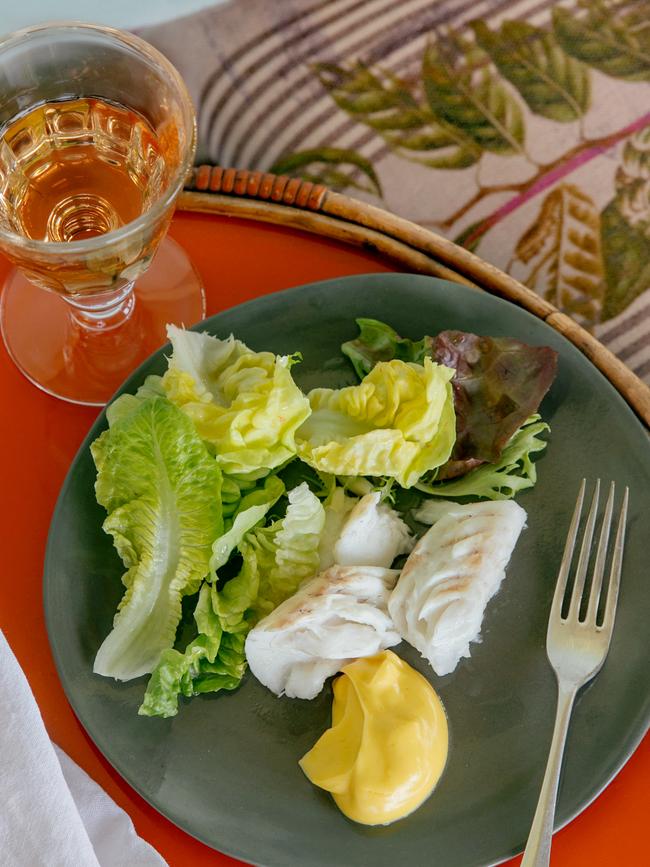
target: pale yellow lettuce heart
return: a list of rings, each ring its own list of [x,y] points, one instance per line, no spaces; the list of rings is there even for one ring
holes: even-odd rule
[[[274,469],[296,455],[295,431],[310,414],[309,401],[294,382],[290,370],[295,359],[266,352],[254,352],[241,342],[232,338],[221,340],[206,334],[186,331],[170,326],[168,332],[173,348],[168,370],[163,379],[163,387],[169,400],[181,408],[192,420],[201,438],[214,446],[219,464],[226,473],[246,473],[262,469]]]
[[[412,487],[424,473],[445,463],[449,458],[455,439],[455,418],[451,380],[456,372],[425,357],[423,365],[396,360],[378,363],[359,385],[336,390],[320,388],[309,392],[311,414],[296,432],[297,453],[306,462],[320,471],[340,475],[392,476],[404,487]]]

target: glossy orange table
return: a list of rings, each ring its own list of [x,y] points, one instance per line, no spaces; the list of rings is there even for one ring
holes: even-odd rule
[[[149,806],[114,772],[86,735],[70,709],[55,670],[46,635],[41,594],[42,566],[48,526],[58,492],[75,452],[97,414],[95,409],[73,406],[43,394],[22,377],[0,345],[0,453],[2,482],[0,508],[2,572],[0,576],[0,625],[28,677],[51,737],[78,763],[131,815],[138,833],[154,845],[173,867],[234,864],[239,863],[206,847],[174,826]],[[368,252],[301,232],[240,219],[179,213],[174,220],[170,234],[186,248],[206,283],[208,316],[260,294],[300,284],[347,274],[395,270],[395,265]],[[650,739],[648,735],[616,779],[590,807],[554,838],[552,867],[640,867],[650,863],[648,820],[650,765]],[[444,853],[432,853],[432,862],[444,867]],[[0,258],[0,281],[4,280],[7,264]]]

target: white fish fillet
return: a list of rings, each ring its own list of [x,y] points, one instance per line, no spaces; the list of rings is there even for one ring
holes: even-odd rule
[[[380,492],[373,492],[363,496],[348,515],[334,549],[334,562],[341,565],[380,566],[388,569],[397,556],[411,551],[415,542],[411,536],[408,527],[391,507],[385,504],[380,504]]]
[[[254,627],[247,636],[245,650],[249,666],[257,679],[276,694],[306,699],[314,698],[321,690],[326,679],[353,659],[374,654],[401,642],[387,610],[388,598],[395,585],[399,571],[376,567],[334,566],[302,585],[299,590]]]
[[[439,676],[453,672],[461,658],[470,656],[470,642],[478,640],[486,605],[499,589],[514,547],[526,521],[526,512],[512,500],[463,505],[447,502],[429,503],[415,515],[416,519],[436,523],[420,540],[404,565],[398,583],[389,600],[389,611],[400,634],[426,658]]]
[[[326,508],[326,523],[322,538],[320,551],[321,561],[321,570],[335,564],[349,566],[375,566],[389,568],[397,556],[411,551],[415,542],[407,526],[393,509],[385,503],[380,503],[380,492],[372,492],[364,496],[350,508],[351,498],[345,496],[341,488],[336,490],[331,505]]]
[[[340,536],[347,517],[359,501],[357,497],[348,496],[342,487],[336,487],[325,507],[325,523],[321,535],[319,550],[320,561],[319,572],[323,571],[334,564],[334,547]]]

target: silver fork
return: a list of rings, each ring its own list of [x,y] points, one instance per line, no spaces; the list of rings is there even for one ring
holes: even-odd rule
[[[597,483],[585,527],[568,611],[565,618],[562,613],[568,578],[581,515],[586,483],[583,478],[567,538],[550,613],[547,635],[547,655],[556,675],[558,687],[558,703],[554,730],[544,779],[521,867],[546,867],[549,863],[558,785],[567,732],[575,697],[579,689],[599,672],[608,653],[614,624],[620,581],[629,490],[625,488],[616,535],[602,623],[597,622],[616,487],[612,481],[606,505],[594,564],[586,614],[580,619],[586,577],[598,509],[600,479]]]

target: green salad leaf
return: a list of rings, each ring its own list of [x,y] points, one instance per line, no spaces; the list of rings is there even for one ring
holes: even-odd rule
[[[356,322],[359,328],[358,338],[342,343],[341,350],[351,361],[359,378],[363,379],[378,362],[396,359],[423,364],[425,356],[432,356],[432,338],[427,336],[418,341],[400,337],[392,327],[380,321],[368,318],[357,318]]]
[[[285,487],[281,480],[276,476],[268,476],[263,487],[252,491],[241,499],[230,529],[214,542],[210,565],[210,569],[214,573],[226,563],[232,553],[240,544],[247,533],[264,518],[269,510],[284,493]]]
[[[194,694],[216,692],[222,689],[233,690],[239,686],[247,667],[245,652],[245,636],[241,634],[234,634],[223,632],[219,652],[214,661],[204,660],[199,663],[199,671],[194,680]]]
[[[242,342],[231,337],[223,341],[206,333],[190,332],[169,325],[168,332],[173,351],[163,383],[167,397],[190,417],[202,439],[214,447],[220,465],[227,474],[248,473],[263,474],[282,465],[296,454],[294,433],[310,413],[309,402],[291,377],[291,368],[300,356],[277,356],[269,352],[253,352]]]
[[[236,541],[231,537],[228,548],[239,548],[243,563],[239,574],[229,580],[219,590],[216,580],[203,583],[194,614],[198,635],[187,646],[184,652],[171,648],[163,652],[150,680],[139,713],[143,715],[168,717],[177,714],[179,695],[190,696],[200,693],[234,689],[239,685],[246,668],[244,648],[246,635],[253,625],[295,591],[302,580],[317,573],[319,564],[319,543],[325,520],[325,510],[318,499],[304,483],[289,492],[286,515],[268,526],[251,530]],[[270,507],[270,501],[266,506],[252,505],[240,512],[247,522],[251,517],[251,510]],[[225,553],[215,547],[219,554],[213,562],[224,562]]]
[[[244,643],[242,638],[224,632],[214,608],[216,585],[204,583],[201,588],[194,616],[199,635],[181,652],[171,648],[164,651],[148,683],[143,702],[138,711],[140,715],[170,717],[177,713],[179,695],[189,697],[201,692],[214,692],[222,689],[231,690],[238,686],[245,671]]]
[[[137,390],[135,394],[124,393],[117,398],[110,404],[106,407],[106,415],[109,427],[132,412],[138,409],[144,401],[154,397],[165,397],[165,393],[162,385],[162,377],[155,375],[151,375],[146,378],[144,382]]]
[[[305,482],[291,491],[285,516],[268,527],[259,529],[249,541],[255,548],[261,568],[258,597],[255,603],[255,618],[259,619],[267,614],[295,592],[301,582],[317,573],[319,562],[319,544],[325,521],[325,510],[319,499],[310,490]]]
[[[300,458],[320,471],[340,476],[386,476],[395,478],[403,487],[411,487],[423,474],[448,461],[455,439],[455,420],[451,382],[455,371],[433,362],[427,356],[423,365],[396,360],[378,363],[359,385],[337,389],[317,388],[308,393],[312,413],[295,434]]]
[[[310,490],[305,482],[289,492],[286,514],[268,526],[256,529],[245,535],[238,547],[243,559],[243,565],[238,575],[228,581],[218,595],[216,606],[223,628],[231,632],[247,632],[254,624],[294,593],[301,581],[316,574],[319,566],[319,544],[325,521],[325,511],[319,499]]]
[[[425,336],[419,342],[400,337],[389,325],[373,319],[358,319],[359,333],[357,338],[342,345],[342,352],[350,358],[358,374],[362,377],[379,362],[394,358],[422,363],[424,356],[455,371],[452,383],[456,421],[456,439],[450,459],[437,475],[439,479],[464,475],[483,462],[496,463],[505,445],[526,420],[537,411],[555,376],[557,363],[557,353],[549,347],[528,345],[512,338],[482,336],[457,330],[442,331],[434,337]]]
[[[416,489],[428,495],[455,499],[464,497],[481,498],[493,500],[511,499],[519,492],[535,485],[537,476],[535,464],[532,459],[533,454],[544,449],[548,443],[539,435],[550,429],[547,423],[540,420],[540,416],[536,414],[528,419],[511,438],[503,450],[499,459],[494,463],[485,463],[461,477],[436,483],[434,478],[430,481],[424,479],[415,485]],[[426,515],[426,501],[418,511],[419,515]]]
[[[221,476],[219,466],[197,434],[190,420],[165,398],[153,397],[140,402],[138,407],[114,419],[112,424],[90,447],[97,469],[96,498],[108,513],[103,528],[110,534],[127,570],[122,579],[126,589],[115,618],[113,628],[100,647],[94,663],[94,672],[122,680],[128,680],[152,671],[163,651],[173,646],[177,626],[181,616],[181,597],[196,593],[202,580],[208,573],[212,544],[222,530],[220,490]]]
[[[222,505],[225,528],[229,528],[235,514],[242,509],[242,500],[246,498],[246,505],[261,504],[268,499],[267,483],[273,485],[277,483],[277,474],[270,474],[267,469],[261,474],[246,474],[224,475],[222,481]]]

